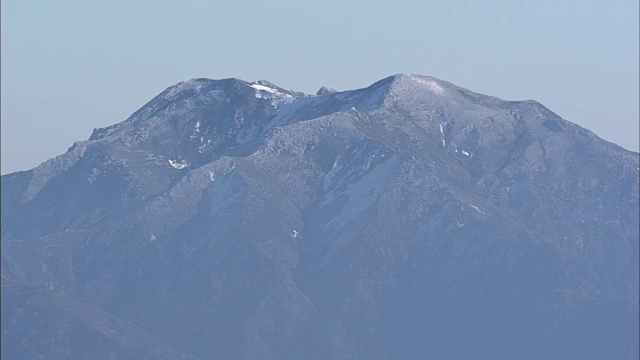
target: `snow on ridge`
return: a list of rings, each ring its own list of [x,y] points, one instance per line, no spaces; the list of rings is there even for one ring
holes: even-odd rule
[[[249,85],[256,90],[255,97],[259,99],[271,99],[273,105],[277,106],[281,102],[291,102],[295,97],[289,94],[281,92],[277,89],[272,88],[261,84],[254,83]]]
[[[266,91],[266,92],[274,94],[275,93],[279,93],[279,91],[275,89],[263,85],[255,84],[251,84],[250,86],[255,89],[259,91]]]
[[[164,97],[171,98],[187,90],[194,90],[199,91],[206,83],[207,79],[193,79],[181,82],[169,88],[167,93]]]
[[[410,75],[411,78],[418,83],[423,85],[432,93],[437,95],[441,95],[444,94],[444,88],[438,84],[435,80],[428,79],[424,79],[420,77],[412,75]]]

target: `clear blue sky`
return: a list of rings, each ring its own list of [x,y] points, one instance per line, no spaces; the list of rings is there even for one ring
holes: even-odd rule
[[[323,84],[340,90],[360,88],[394,73],[414,73],[434,76],[476,91],[510,100],[535,99],[568,120],[590,129],[600,136],[631,150],[638,151],[639,98],[638,89],[638,0],[591,1],[539,0],[364,1],[172,1],[55,1],[1,1],[2,174],[27,169],[65,151],[74,141],[88,138],[93,128],[120,122],[162,90],[174,83],[196,77],[222,78],[236,77],[248,80],[265,79],[285,88],[313,93]]]

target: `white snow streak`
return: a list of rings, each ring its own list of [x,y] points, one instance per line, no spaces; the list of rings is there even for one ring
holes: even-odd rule
[[[251,84],[251,88],[252,87],[257,90],[261,91],[265,91],[271,93],[278,93],[278,90],[261,85],[257,84]]]
[[[168,161],[171,167],[172,167],[175,169],[183,169],[187,167],[189,165],[184,161],[177,161],[169,159]]]
[[[485,212],[476,206],[472,204],[469,205],[476,210],[479,214],[483,215],[487,214]]]
[[[272,99],[272,104],[276,105],[280,102],[290,102],[294,98],[292,95],[280,92],[276,89],[268,87],[263,85],[255,84],[250,84],[251,87],[257,90],[255,96],[256,98],[263,99]]]

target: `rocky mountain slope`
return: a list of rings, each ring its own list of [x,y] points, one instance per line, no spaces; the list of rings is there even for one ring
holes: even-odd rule
[[[395,75],[363,89],[340,92],[323,87],[316,96],[293,92],[264,81],[194,79],[168,88],[125,121],[93,132],[89,140],[77,142],[65,153],[29,171],[2,176],[2,355],[7,358],[100,359],[629,359],[638,358],[639,157],[562,118],[535,101],[506,101],[472,92],[436,78],[414,75]]]

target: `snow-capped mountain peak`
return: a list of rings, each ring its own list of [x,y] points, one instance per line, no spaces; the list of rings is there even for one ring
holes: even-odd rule
[[[305,95],[262,81],[193,79],[169,87],[121,123],[95,130],[90,139],[75,143],[67,152],[31,170],[2,176],[2,358],[243,359],[464,359],[468,358],[499,359],[638,359],[639,155],[605,141],[533,101],[507,101],[473,92],[433,77],[399,73],[361,89]]]

